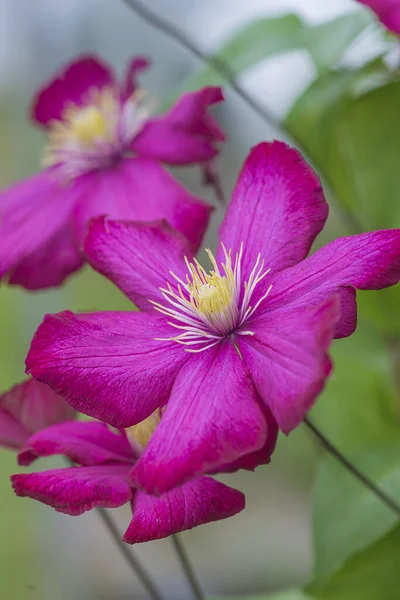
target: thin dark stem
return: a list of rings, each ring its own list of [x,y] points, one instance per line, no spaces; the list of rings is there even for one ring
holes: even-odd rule
[[[171,539],[184,571],[187,579],[193,592],[194,596],[197,600],[205,600],[205,596],[203,592],[193,568],[191,564],[185,549],[181,541],[177,535],[173,535]]]
[[[106,509],[97,507],[96,512],[111,535],[121,553],[125,559],[153,600],[162,600],[162,597],[156,588],[147,572],[125,543],[123,542],[119,531]]]
[[[390,496],[372,481],[343,455],[321,432],[308,418],[304,418],[304,422],[318,439],[324,448],[342,464],[354,476],[392,510],[396,515],[400,517],[400,505]]]
[[[150,10],[138,0],[123,0],[127,6],[131,8],[138,16],[176,41],[194,56],[212,67],[229,83],[231,87],[242,100],[260,117],[271,126],[281,132],[292,144],[297,146],[303,150],[302,145],[302,141],[292,132],[288,131],[284,124],[270,111],[245,90],[237,81],[235,72],[226,62],[216,55],[210,55],[199,48],[185,33],[175,26]],[[346,208],[339,204],[338,209],[349,230],[355,233],[359,233],[365,230],[356,215],[351,210]],[[331,195],[333,196],[331,183],[327,182],[331,190]]]

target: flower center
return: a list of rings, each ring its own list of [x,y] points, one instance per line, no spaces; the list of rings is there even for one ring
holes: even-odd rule
[[[271,286],[252,306],[250,303],[257,286],[271,270],[264,270],[264,262],[259,254],[247,281],[242,282],[241,267],[243,252],[243,243],[233,262],[231,250],[227,251],[222,244],[225,259],[220,268],[210,249],[206,250],[213,268],[208,273],[195,258],[192,264],[184,257],[188,270],[185,282],[172,273],[178,284],[176,290],[167,282],[167,288],[160,288],[163,297],[170,306],[151,301],[155,309],[173,319],[167,322],[174,328],[184,330],[179,335],[168,338],[156,338],[162,340],[169,339],[195,348],[185,349],[190,352],[199,352],[214,346],[224,338],[234,333],[238,335],[254,335],[252,331],[240,328],[254,313],[269,293]]]
[[[161,418],[161,413],[160,409],[158,409],[143,421],[125,429],[126,434],[130,443],[134,450],[142,453],[146,447],[151,437],[159,423]]]
[[[61,172],[64,179],[69,180],[91,170],[107,167],[118,157],[129,150],[129,145],[142,128],[149,115],[148,107],[143,106],[144,93],[138,90],[122,103],[117,88],[108,87],[102,90],[94,89],[89,90],[83,106],[71,104],[64,109],[60,120],[55,120],[51,122],[49,131],[48,144],[45,150],[43,162],[44,166],[56,166]]]

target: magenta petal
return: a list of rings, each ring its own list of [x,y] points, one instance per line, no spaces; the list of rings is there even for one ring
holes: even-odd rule
[[[48,242],[20,261],[14,270],[10,271],[9,276],[9,284],[14,285],[20,285],[29,290],[36,290],[51,287],[57,287],[61,285],[67,277],[81,268],[83,264],[83,257],[74,230],[70,224],[64,226],[49,239]]]
[[[213,349],[192,356],[179,373],[162,419],[151,438],[143,454],[133,469],[130,477],[136,487],[143,488],[150,493],[162,493],[192,477],[231,462],[246,454],[259,449],[265,444],[267,428],[264,416],[258,404],[254,389],[246,371],[245,366],[233,344],[225,343]]]
[[[379,20],[391,31],[396,34],[400,35],[400,2],[397,0],[357,0],[362,4],[368,7],[375,12]]]
[[[301,422],[323,388],[330,371],[330,362],[327,354],[339,316],[339,299],[335,295],[318,308],[296,308],[267,313],[252,322],[251,327],[254,335],[238,339],[243,358],[250,372],[258,392],[268,406],[283,432],[288,433]]]
[[[80,190],[74,186],[60,186],[51,171],[45,171],[19,183],[0,193],[0,277],[18,271],[17,283],[25,283],[22,273],[27,277],[28,288],[38,287],[33,280],[33,276],[26,271],[26,266],[30,264],[37,267],[36,261],[43,261],[43,251],[52,247],[57,249],[57,259],[51,256],[47,267],[49,272],[45,277],[39,273],[40,279],[53,277],[51,269],[55,268],[59,271],[65,269],[64,263],[71,265],[71,241],[61,233],[63,228],[67,229],[71,212]],[[64,258],[63,256],[63,243],[67,244]],[[60,276],[57,272],[54,277]]]
[[[83,104],[86,96],[90,89],[100,89],[114,84],[114,76],[109,66],[102,62],[96,56],[88,55],[79,58],[67,65],[39,90],[33,101],[31,112],[32,119],[40,124],[46,126],[54,119],[59,120],[65,107],[70,103],[77,105]]]
[[[65,401],[46,385],[30,378],[14,387],[0,396],[0,445],[17,449],[21,448],[29,436],[33,433],[56,423],[60,423],[74,418],[75,412]]]
[[[27,371],[39,380],[47,383],[79,411],[104,421],[116,427],[127,427],[142,421],[167,400],[177,373],[189,356],[180,345],[172,341],[158,341],[154,338],[170,337],[170,327],[166,326],[163,320],[148,313],[107,312],[76,315],[70,312],[64,312],[57,315],[47,315],[35,334],[26,361]]]
[[[136,76],[143,71],[148,69],[150,65],[150,61],[148,58],[141,56],[137,56],[129,61],[126,69],[124,75],[121,87],[121,100],[124,101],[128,99],[139,87],[136,80]]]
[[[130,524],[123,537],[124,541],[131,544],[160,539],[203,524],[231,517],[245,508],[245,498],[242,493],[208,477],[199,477],[158,497],[152,496],[140,491],[135,492],[132,502],[132,509],[133,515]]]
[[[126,476],[129,468],[127,465],[111,465],[84,467],[75,467],[51,470],[36,473],[12,475],[11,479],[14,490],[17,496],[31,498],[53,507],[56,511],[74,516],[80,515],[96,507],[112,508],[124,505],[131,499],[132,495]]]
[[[225,137],[216,120],[207,112],[210,106],[223,100],[222,89],[217,87],[206,87],[197,91],[185,93],[166,115],[149,120],[133,142],[132,149],[141,156],[148,157],[171,164],[187,164],[210,161],[218,152],[215,141],[223,141]]]
[[[126,436],[111,431],[105,423],[75,421],[52,426],[37,432],[26,443],[19,454],[18,461],[20,465],[29,465],[39,457],[58,455],[64,455],[74,462],[84,466],[89,466],[109,462],[122,462],[132,463],[134,456]]]
[[[317,234],[321,231],[328,214],[328,206],[324,198],[319,179],[303,159],[298,151],[281,142],[260,143],[251,151],[244,165],[220,231],[220,240],[234,252],[238,251],[243,241],[243,253],[242,268],[243,280],[247,279],[256,262],[259,252],[265,261],[265,267],[278,270],[295,264],[306,257]]]
[[[263,312],[278,310],[285,306],[315,306],[325,301],[332,293],[341,292],[341,321],[339,321],[336,337],[343,337],[352,333],[356,324],[355,294],[349,288],[353,288],[365,290],[385,288],[397,284],[400,278],[400,229],[392,229],[340,238],[330,243],[302,262],[273,276],[271,292],[263,306]],[[344,287],[348,288],[347,291],[340,290]]]
[[[175,228],[189,240],[194,251],[199,247],[203,238],[213,207],[194,196],[160,165],[151,160],[135,158],[122,160],[112,169],[90,173],[81,180],[86,183],[86,192],[84,200],[77,208],[75,212],[77,224],[81,233],[85,233],[87,221],[99,215],[106,215],[114,219],[138,221],[152,221],[160,219],[165,219],[171,227]]]
[[[159,302],[163,300],[160,287],[165,288],[167,282],[176,283],[170,272],[174,272],[177,276],[184,279],[187,272],[184,260],[185,255],[191,260],[192,252],[186,239],[170,227],[166,222],[144,223],[134,223],[114,221],[104,217],[100,217],[91,224],[84,248],[88,262],[98,271],[110,279],[139,307],[144,310],[152,309],[149,299]]]

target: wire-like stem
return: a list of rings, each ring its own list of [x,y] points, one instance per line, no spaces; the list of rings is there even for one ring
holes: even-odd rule
[[[163,600],[163,599],[154,584],[151,578],[148,574],[145,569],[126,544],[122,541],[120,533],[116,525],[106,509],[102,508],[97,508],[95,512],[97,513],[113,539],[115,542],[119,550],[130,567],[149,594],[152,600]]]
[[[329,441],[321,431],[307,418],[305,418],[304,422],[317,438],[324,448],[335,458],[355,477],[393,511],[400,518],[400,504],[372,481],[372,480],[361,471]]]
[[[193,592],[194,597],[198,600],[205,600],[205,596],[187,554],[182,542],[178,536],[179,535],[172,535],[171,540],[173,544],[182,566],[184,572],[188,581]]]
[[[222,59],[217,55],[211,55],[207,53],[200,48],[186,34],[173,24],[151,11],[138,0],[123,0],[127,6],[131,8],[137,15],[148,23],[173,39],[177,42],[194,56],[212,67],[228,82],[230,86],[243,101],[260,117],[268,124],[277,130],[282,132],[285,138],[294,145],[302,149],[304,153],[308,154],[303,147],[302,141],[295,135],[293,131],[289,131],[281,120],[274,115],[271,111],[259,102],[250,94],[237,82],[235,71]],[[353,233],[359,233],[365,230],[364,228],[354,213],[339,202],[337,207],[341,215],[349,230]],[[331,182],[327,181],[326,173],[323,178],[328,185],[333,197],[332,187]],[[310,157],[307,158],[314,162]]]

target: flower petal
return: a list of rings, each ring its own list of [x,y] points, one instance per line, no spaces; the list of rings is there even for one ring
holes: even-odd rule
[[[124,535],[123,540],[129,544],[144,542],[164,538],[182,531],[207,523],[227,518],[239,513],[245,506],[245,498],[242,493],[208,477],[199,477],[158,497],[149,495],[141,491],[136,492],[132,501],[132,509],[133,515],[129,526]]]
[[[18,384],[0,396],[0,445],[19,449],[31,434],[51,425],[75,418],[75,411],[59,396],[47,386],[31,378]]]
[[[333,296],[321,306],[297,308],[266,313],[247,326],[255,335],[238,338],[238,343],[244,360],[258,392],[268,406],[283,432],[288,433],[301,422],[323,388],[331,367],[327,351],[331,342],[339,316],[340,304],[338,296]]]
[[[215,141],[223,141],[225,137],[216,120],[207,112],[210,106],[223,100],[222,90],[218,87],[206,87],[194,92],[186,92],[167,114],[150,120],[146,123],[142,131],[137,135],[132,144],[132,149],[141,156],[148,157],[168,163],[181,165],[209,161],[219,152],[215,146]]]
[[[138,221],[152,221],[160,219],[166,219],[171,227],[175,228],[189,240],[195,252],[202,241],[213,207],[194,196],[160,165],[151,160],[135,158],[122,160],[112,169],[95,172],[85,176],[86,188],[85,201],[79,205],[76,214],[76,219],[81,232],[85,232],[87,220],[100,215],[106,215],[114,219],[118,219]]]
[[[143,71],[148,69],[150,66],[150,60],[143,56],[137,56],[129,61],[126,69],[124,75],[121,87],[121,100],[124,101],[130,97],[139,87],[136,80],[136,76]]]
[[[174,272],[177,276],[184,279],[187,271],[184,261],[185,256],[192,257],[192,252],[186,239],[170,227],[166,222],[144,223],[131,223],[100,217],[92,222],[85,243],[84,249],[88,262],[98,271],[110,279],[139,307],[144,310],[152,309],[149,299],[159,302],[163,299],[159,287],[164,288],[168,282],[175,285],[175,281],[169,271]]]
[[[267,428],[264,416],[257,402],[257,397],[244,365],[232,343],[225,343],[215,348],[192,356],[179,373],[163,416],[143,454],[132,470],[131,479],[136,487],[144,488],[149,493],[162,493],[194,476],[234,461],[240,457],[264,446],[266,440]]]
[[[67,65],[39,90],[33,101],[31,112],[31,116],[38,124],[46,126],[54,119],[60,120],[64,109],[69,104],[82,105],[89,90],[93,88],[101,90],[103,88],[114,84],[114,76],[109,66],[102,62],[97,56],[88,55],[80,57]]]
[[[80,269],[83,264],[83,257],[74,230],[70,224],[66,224],[59,229],[47,242],[25,258],[20,261],[14,270],[10,271],[8,283],[12,285],[20,285],[29,290],[36,290],[60,286],[68,276]]]
[[[37,432],[26,443],[19,454],[18,461],[20,465],[30,465],[36,458],[57,455],[64,455],[72,461],[84,466],[96,465],[108,462],[132,463],[134,456],[126,436],[111,431],[106,424],[95,422],[77,422],[68,422],[52,426]]]
[[[47,315],[35,334],[26,361],[27,369],[35,378],[46,383],[66,399],[73,408],[116,427],[127,427],[142,421],[167,400],[177,373],[189,356],[178,343],[170,341],[156,341],[155,338],[164,338],[170,335],[162,319],[147,313],[106,312],[77,315],[67,311],[56,315]]]
[[[353,333],[356,323],[355,293],[348,290],[352,287],[363,290],[384,288],[397,284],[400,278],[400,229],[378,231],[340,238],[330,243],[299,264],[274,275],[271,281],[272,285],[271,292],[262,307],[262,312],[279,310],[285,306],[315,306],[325,301],[332,293],[341,292],[341,316],[336,337],[342,337]],[[343,291],[343,287],[347,288],[347,292]]]
[[[101,465],[103,466],[78,467],[50,470],[36,473],[11,475],[11,479],[14,490],[17,496],[31,498],[53,507],[56,511],[74,516],[80,515],[96,507],[114,508],[124,505],[131,499],[132,495],[126,476],[129,468],[127,465]]]
[[[33,265],[35,260],[42,260],[43,251],[55,244],[58,249],[58,261],[54,261],[54,265],[59,269],[66,269],[65,264],[71,265],[70,240],[60,232],[63,228],[67,228],[71,212],[80,191],[74,185],[68,186],[60,186],[51,171],[46,171],[14,185],[0,194],[0,279],[7,273],[12,274],[21,264],[23,271],[30,260]],[[30,287],[36,287],[33,277],[28,275],[27,281]],[[66,243],[65,263],[61,260],[63,249],[62,243]],[[18,283],[24,282],[21,270],[16,277]],[[56,245],[53,236],[57,236]],[[52,278],[49,272],[48,278]],[[50,264],[47,268],[54,266]]]
[[[236,185],[230,205],[220,231],[220,239],[228,249],[237,252],[243,242],[242,274],[245,281],[255,265],[259,252],[267,268],[279,270],[295,264],[306,257],[316,236],[322,229],[328,214],[328,206],[325,201],[319,179],[303,159],[298,151],[281,142],[262,143],[252,149],[245,163]]]

